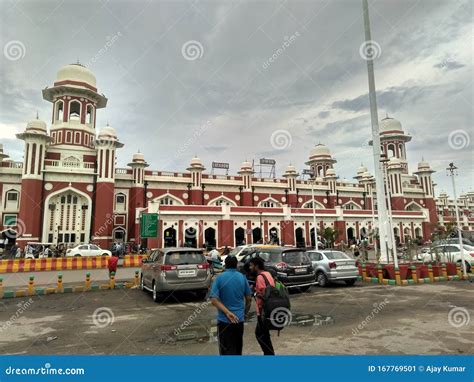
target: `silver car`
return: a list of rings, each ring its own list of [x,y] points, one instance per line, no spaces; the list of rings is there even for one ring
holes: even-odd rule
[[[158,302],[162,293],[177,291],[193,291],[197,293],[200,298],[205,298],[211,283],[211,274],[209,265],[204,255],[202,250],[190,248],[167,248],[163,249],[156,249],[152,251],[148,259],[143,260],[141,269],[140,288],[152,292],[154,301]]]
[[[323,287],[327,286],[330,282],[337,281],[344,281],[349,286],[354,285],[359,274],[359,270],[355,263],[355,260],[350,257],[345,253],[338,251],[324,250],[316,251],[307,251],[306,253],[311,260],[316,274],[316,280],[319,286]]]

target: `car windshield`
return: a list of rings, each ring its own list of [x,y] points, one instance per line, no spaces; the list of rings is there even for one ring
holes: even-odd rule
[[[345,253],[341,252],[325,252],[325,256],[330,260],[349,259],[349,258]]]
[[[289,252],[285,252],[282,254],[282,258],[283,262],[290,264],[300,264],[309,262],[309,259],[306,254],[302,251],[287,251]]]
[[[240,246],[233,249],[233,250],[229,252],[229,256],[237,256],[240,251],[241,251],[242,247]]]
[[[187,251],[185,252],[175,252],[167,254],[165,260],[165,264],[170,265],[175,265],[196,264],[200,264],[205,262],[205,258],[201,252],[195,252]]]
[[[317,253],[313,252],[309,252],[305,254],[312,260],[316,260],[314,261],[320,260],[320,255]]]

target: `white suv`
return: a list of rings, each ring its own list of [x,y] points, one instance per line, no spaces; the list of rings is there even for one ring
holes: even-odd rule
[[[437,261],[445,262],[462,263],[462,255],[459,244],[445,244],[435,246],[426,253],[419,254],[424,262]],[[467,245],[463,245],[463,249],[464,259],[466,263],[466,268],[469,273],[472,265],[470,264],[474,263],[474,252],[473,248]]]

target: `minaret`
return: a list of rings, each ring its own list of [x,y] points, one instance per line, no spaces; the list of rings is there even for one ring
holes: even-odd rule
[[[139,236],[139,224],[136,225],[137,209],[141,209],[146,208],[145,181],[145,168],[149,166],[145,160],[144,155],[139,152],[133,154],[132,162],[127,165],[132,169],[132,179],[133,177],[132,187],[130,188],[129,203],[128,226],[128,238],[134,238],[137,243]]]
[[[295,167],[292,164],[288,165],[284,174],[283,177],[287,179],[287,183],[288,195],[287,205],[291,207],[297,207],[296,184],[296,180],[298,176],[298,174]]]
[[[196,156],[191,159],[190,165],[187,169],[191,174],[191,185],[190,194],[189,198],[190,204],[197,205],[201,205],[203,201],[203,195],[202,174],[205,169],[202,163],[201,159]]]
[[[93,149],[96,133],[95,129],[96,123],[96,110],[105,107],[107,103],[107,98],[102,94],[98,93],[95,76],[90,70],[81,64],[77,63],[64,66],[58,71],[56,80],[53,87],[43,89],[42,94],[44,99],[53,103],[52,123],[50,133],[52,140],[51,146],[58,146],[71,149],[84,148]]]
[[[23,236],[17,239],[19,245],[23,247],[27,241],[41,241],[41,224],[43,213],[43,206],[42,202],[43,198],[43,180],[44,160],[47,146],[50,142],[50,138],[47,134],[47,130],[46,123],[37,117],[35,120],[28,122],[25,131],[16,135],[18,139],[24,140],[25,144],[22,177],[19,215],[18,224],[21,228],[18,233]]]
[[[431,169],[430,165],[422,159],[422,161],[418,163],[418,171],[414,173],[416,175],[425,195],[425,207],[428,209],[431,223],[438,223],[438,217],[436,207],[436,202],[434,198],[434,190],[432,178],[432,175],[435,171]],[[427,232],[424,236],[429,236]]]
[[[254,173],[251,162],[245,161],[241,165],[240,171],[237,173],[242,176],[242,206],[252,206],[254,203],[252,192],[252,177]]]
[[[94,197],[94,211],[93,240],[103,248],[109,248],[113,240],[112,233],[114,222],[113,223],[115,179],[115,167],[116,149],[124,146],[118,141],[116,132],[111,126],[107,125],[106,127],[102,128],[95,142],[95,146],[97,150],[97,178]]]
[[[305,163],[310,166],[310,169],[313,174],[315,178],[320,177],[322,178],[326,176],[327,169],[333,169],[333,164],[337,162],[336,160],[332,158],[329,148],[325,145],[320,143],[314,147],[310,154],[310,159]]]

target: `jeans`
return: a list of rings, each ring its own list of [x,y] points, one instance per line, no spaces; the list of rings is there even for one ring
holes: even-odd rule
[[[261,316],[257,316],[257,324],[256,328],[255,333],[256,338],[265,356],[266,355],[275,355],[271,339],[270,332],[264,320]]]
[[[243,343],[244,324],[243,322],[235,324],[231,323],[226,323],[219,321],[217,325],[218,332],[219,350],[219,355],[242,355]]]

